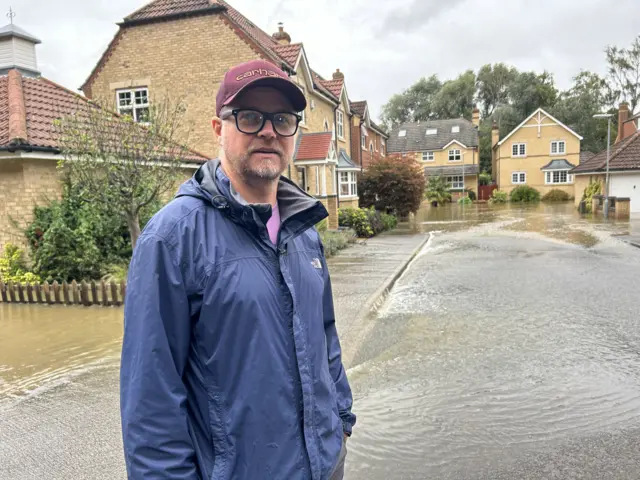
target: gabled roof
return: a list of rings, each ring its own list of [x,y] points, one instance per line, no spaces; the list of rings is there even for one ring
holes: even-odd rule
[[[321,80],[319,83],[332,93],[335,97],[339,99],[341,95],[344,84],[344,79],[338,79],[336,80]]]
[[[350,104],[352,112],[359,116],[359,117],[364,118],[368,108],[367,101],[351,101]]]
[[[215,0],[155,0],[142,7],[123,19],[122,25],[147,22],[199,13],[205,13],[211,11],[220,11],[221,5]]]
[[[610,171],[617,171],[640,170],[640,130],[624,140],[611,146],[609,165]],[[606,169],[607,149],[590,158],[573,169],[570,173],[574,174],[589,173],[604,173]]]
[[[283,45],[275,45],[274,50],[278,55],[281,58],[293,69],[295,69],[302,47],[302,43],[293,43],[295,44]]]
[[[554,159],[546,165],[541,168],[541,171],[554,170],[565,170],[574,168],[576,166],[569,162],[565,159]]]
[[[345,149],[341,148],[339,154],[338,159],[338,163],[337,170],[360,170],[360,167],[357,166],[348,155]]]
[[[521,128],[538,113],[543,114],[547,117],[565,129],[570,133],[575,136],[580,140],[583,140],[583,137],[561,122],[554,117],[550,114],[541,108],[539,108],[530,115],[519,125],[514,129],[497,144],[499,146],[501,145],[517,131]]]
[[[320,133],[313,133],[300,135],[298,139],[294,156],[294,161],[301,161],[324,160],[328,158],[331,150],[332,142],[332,132],[322,132]]]
[[[16,69],[8,71],[8,75],[0,76],[0,148],[20,150],[38,150],[59,153],[59,145],[57,133],[54,127],[54,121],[58,118],[76,113],[87,108],[100,108],[85,98],[43,77],[35,78],[24,76]],[[184,160],[199,163],[206,161],[207,157],[189,149],[189,156]],[[119,121],[120,116],[114,113],[114,121]]]
[[[470,148],[479,146],[478,132],[473,123],[463,118],[457,119],[433,120],[422,122],[408,122],[395,127],[389,135],[387,146],[387,152],[392,153],[422,151],[441,150],[453,141],[456,141]],[[459,132],[453,134],[452,127],[459,126]],[[428,135],[426,134],[427,130],[436,130],[436,134]],[[401,138],[399,132],[403,130],[407,133]]]

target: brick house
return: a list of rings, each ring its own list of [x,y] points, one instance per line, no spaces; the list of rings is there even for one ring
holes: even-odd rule
[[[393,156],[410,157],[414,159],[422,165],[426,177],[435,176],[444,177],[454,198],[459,197],[464,190],[471,190],[478,194],[479,158],[479,111],[474,109],[471,122],[463,118],[440,120],[430,120],[422,122],[407,122],[394,128],[388,139],[388,154]]]
[[[367,101],[358,101],[356,102],[351,102],[351,109],[353,113],[351,126],[352,132],[352,144],[351,148],[353,160],[365,170],[373,161],[386,157],[388,136],[384,129],[373,122],[370,117]]]
[[[211,127],[211,120],[215,115],[215,95],[224,73],[234,64],[255,59],[265,59],[286,71],[305,93],[308,103],[296,141],[297,149],[285,175],[297,182],[303,189],[319,198],[329,211],[329,228],[338,228],[337,211],[340,204],[354,205],[353,194],[340,196],[339,158],[346,158],[349,165],[353,164],[351,148],[351,123],[353,115],[343,76],[338,69],[330,79],[325,79],[311,68],[303,44],[293,42],[281,23],[276,33],[268,35],[224,0],[154,0],[125,18],[119,24],[119,30],[81,88],[88,98],[105,99],[122,113],[130,113],[137,119],[138,109],[143,114],[149,103],[166,95],[184,100],[188,106],[187,118],[191,131],[189,145],[211,157],[217,156],[218,144]],[[320,142],[316,134],[330,132],[336,159],[330,158],[331,150],[326,149],[327,158],[309,160],[305,149]]]
[[[87,105],[87,99],[41,76],[36,62],[36,46],[41,41],[14,25],[0,29],[0,251],[4,250],[5,244],[9,242],[25,246],[26,242],[21,231],[12,225],[11,219],[15,219],[22,227],[32,221],[34,206],[45,203],[60,196],[61,186],[57,164],[61,157],[53,122],[56,118],[76,112],[80,104]],[[194,153],[185,167],[185,176],[192,173],[207,158]]]

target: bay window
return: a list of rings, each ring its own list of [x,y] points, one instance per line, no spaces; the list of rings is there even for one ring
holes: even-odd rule
[[[340,192],[340,196],[344,197],[349,196],[357,196],[357,172],[340,172],[339,183]]]

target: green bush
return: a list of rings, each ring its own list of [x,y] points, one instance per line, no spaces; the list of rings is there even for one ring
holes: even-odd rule
[[[389,214],[385,213],[381,213],[381,217],[385,232],[386,231],[391,230],[397,227],[397,225],[398,221],[396,216]]]
[[[424,196],[427,199],[431,202],[436,202],[437,205],[441,205],[448,202],[451,202],[451,195],[449,191],[449,186],[443,177],[437,176],[430,176],[428,180],[425,191]]]
[[[583,193],[582,200],[585,204],[585,209],[587,213],[592,213],[592,201],[594,195],[600,195],[602,192],[602,183],[598,181],[590,181],[590,182],[585,189]]]
[[[350,229],[346,230],[336,231],[325,231],[320,233],[320,237],[324,247],[326,258],[330,257],[336,254],[340,250],[345,248],[356,241],[356,235],[354,231]]]
[[[562,190],[558,189],[552,189],[546,194],[542,197],[542,202],[563,202],[568,201],[571,199],[570,195],[566,192]]]
[[[460,205],[469,205],[473,203],[470,197],[466,196],[459,198],[457,202]]]
[[[538,202],[540,199],[540,192],[533,188],[529,186],[525,185],[520,186],[516,187],[512,190],[510,198],[511,202]]]
[[[494,190],[492,194],[492,196],[489,201],[491,203],[507,203],[508,201],[508,196],[507,192],[502,191],[498,190]]]
[[[486,172],[482,172],[479,176],[479,185],[483,186],[490,185],[492,181],[492,179],[491,174],[490,174]]]
[[[465,194],[466,192],[468,196],[471,201],[475,201],[477,200],[477,196],[475,192],[473,190],[469,189],[465,189]]]
[[[0,280],[6,283],[10,282],[17,283],[40,283],[40,278],[36,275],[28,270],[24,256],[23,250],[10,243],[6,243],[4,253],[0,258]]]
[[[326,232],[328,228],[328,220],[325,218],[317,224],[316,225],[316,230],[319,232]]]
[[[358,237],[368,238],[376,235],[382,232],[396,227],[398,218],[393,215],[377,211],[372,207],[365,209],[361,209],[349,208],[339,209],[339,226],[351,228],[356,232]]]

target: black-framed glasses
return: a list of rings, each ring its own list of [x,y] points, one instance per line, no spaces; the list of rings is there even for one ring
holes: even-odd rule
[[[225,119],[232,115],[235,117],[236,126],[239,131],[246,134],[258,134],[264,127],[267,120],[270,120],[276,133],[281,136],[288,137],[295,135],[302,117],[297,114],[289,112],[279,112],[273,113],[263,112],[252,109],[235,109],[225,113],[221,118]]]

